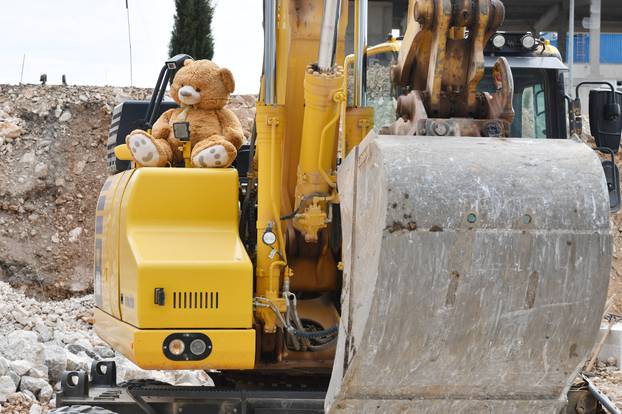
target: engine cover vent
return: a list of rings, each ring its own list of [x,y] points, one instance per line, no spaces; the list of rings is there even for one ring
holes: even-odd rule
[[[175,291],[173,294],[173,298],[172,305],[174,309],[218,309],[219,305],[219,291],[201,291],[203,292],[195,291]]]

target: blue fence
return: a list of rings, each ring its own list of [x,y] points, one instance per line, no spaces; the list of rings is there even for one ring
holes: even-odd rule
[[[622,34],[612,33],[605,33],[601,35],[601,64],[622,64]],[[590,37],[589,33],[575,33],[574,44],[574,59],[575,63],[589,63],[590,57]],[[547,33],[543,36],[550,40],[553,46],[558,46],[557,33]]]

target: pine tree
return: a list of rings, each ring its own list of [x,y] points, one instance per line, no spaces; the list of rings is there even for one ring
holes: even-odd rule
[[[211,24],[213,16],[213,7],[210,0],[175,0],[176,10],[176,14],[174,20],[174,26],[169,47],[169,55],[172,56],[182,53],[188,54],[196,59],[211,59],[213,56],[214,43],[211,31]]]

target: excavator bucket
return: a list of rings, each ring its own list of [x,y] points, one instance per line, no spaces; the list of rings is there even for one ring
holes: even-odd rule
[[[565,407],[567,391],[594,343],[605,303],[612,252],[608,193],[599,159],[586,144],[565,140],[375,136],[371,134],[344,162],[338,176],[343,224],[344,278],[342,316],[336,357],[326,404],[328,413],[559,413]]]

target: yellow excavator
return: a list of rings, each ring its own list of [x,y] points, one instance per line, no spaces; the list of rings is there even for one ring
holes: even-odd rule
[[[128,162],[105,182],[96,208],[95,331],[116,350],[144,369],[209,370],[216,387],[177,387],[149,381],[117,385],[114,362],[96,361],[90,373],[66,372],[56,401],[70,413],[72,405],[100,406],[117,413],[391,413],[558,413],[566,411],[567,393],[596,340],[606,298],[612,249],[609,215],[619,196],[615,164],[604,165],[591,147],[571,139],[509,138],[515,120],[513,71],[503,55],[493,62],[488,92],[480,90],[487,63],[483,52],[504,20],[505,8],[500,0],[410,0],[405,37],[367,48],[367,0],[354,2],[355,54],[344,56],[349,2],[338,0],[264,0],[264,67],[253,138],[232,169],[135,168]],[[387,125],[374,125],[374,108],[367,103],[366,68],[368,57],[387,51],[397,56],[386,80],[395,94],[397,114]],[[122,158],[124,151],[115,144],[137,126],[127,120],[147,103],[129,102],[115,109],[110,150]],[[166,63],[142,125],[147,128],[164,108],[162,93],[171,73],[189,57],[181,54]],[[621,116],[615,93],[604,104],[613,122]],[[537,56],[535,39],[527,39],[526,46]],[[110,162],[114,170],[124,161],[116,157]]]

